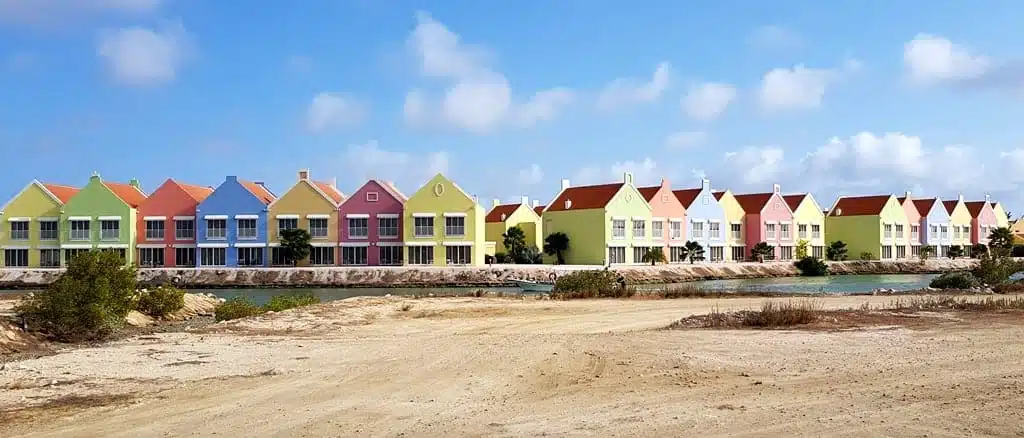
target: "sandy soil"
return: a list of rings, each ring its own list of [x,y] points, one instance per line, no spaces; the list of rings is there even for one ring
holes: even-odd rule
[[[158,334],[9,364],[0,373],[0,436],[658,436],[1024,436],[1024,323],[1015,317],[958,320],[956,315],[935,315],[936,324],[829,331],[664,330],[675,319],[712,310],[739,310],[759,307],[762,298],[651,300],[526,301],[502,299],[436,299],[368,298],[347,300],[209,327],[205,333]],[[887,303],[892,297],[837,297],[816,299],[826,309]]]

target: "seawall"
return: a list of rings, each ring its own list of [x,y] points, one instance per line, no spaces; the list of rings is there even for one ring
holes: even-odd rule
[[[248,268],[160,269],[142,269],[139,273],[140,281],[147,284],[175,283],[188,288],[283,287],[413,287],[506,286],[513,279],[548,280],[553,275],[561,275],[575,270],[603,269],[599,266],[506,265],[494,265],[482,267],[453,267],[449,268],[413,267]],[[635,284],[675,283],[700,280],[781,277],[800,275],[790,262],[769,263],[689,264],[671,264],[652,266],[625,266],[612,268],[624,276],[628,283]],[[953,260],[938,259],[923,261],[863,261],[829,262],[832,274],[906,274],[939,273],[973,268],[978,261],[969,259]],[[28,289],[42,287],[54,281],[62,271],[55,269],[0,269],[0,289]]]

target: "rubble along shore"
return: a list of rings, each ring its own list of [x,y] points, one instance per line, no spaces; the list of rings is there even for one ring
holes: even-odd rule
[[[512,279],[547,280],[577,270],[604,269],[600,266],[539,265],[490,265],[479,267],[431,267],[427,266],[371,267],[261,268],[149,268],[139,270],[139,281],[144,284],[174,284],[186,288],[252,288],[257,287],[280,288],[435,287],[485,287],[510,286]],[[621,266],[610,268],[622,275],[629,284],[662,284],[706,280],[783,277],[798,276],[799,272],[791,262],[771,262],[767,263],[712,263]],[[924,274],[968,270],[977,265],[978,261],[971,259],[934,259],[930,260],[829,262],[830,272],[836,275],[871,274]],[[38,289],[54,281],[63,270],[57,269],[0,269],[0,289]]]

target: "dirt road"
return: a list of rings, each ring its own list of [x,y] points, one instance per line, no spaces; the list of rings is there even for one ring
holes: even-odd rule
[[[834,332],[729,330],[662,330],[675,319],[717,308],[722,310],[756,308],[764,299],[605,300],[564,302],[491,299],[426,299],[374,298],[342,301],[215,327],[218,333],[162,334],[10,364],[0,374],[0,410],[32,406],[0,417],[0,436],[694,436],[935,436],[1024,436],[1024,324],[1005,321],[959,323],[950,319],[925,329],[890,327]],[[844,308],[890,301],[885,296],[818,299],[825,308]]]

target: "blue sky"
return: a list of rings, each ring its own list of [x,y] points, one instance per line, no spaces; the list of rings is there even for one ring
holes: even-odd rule
[[[0,174],[0,196],[11,197],[33,178],[81,186],[93,170],[113,181],[139,177],[150,191],[167,178],[216,186],[228,174],[266,182],[280,194],[293,183],[297,169],[309,167],[315,178],[337,178],[340,189],[351,193],[368,177],[391,179],[410,194],[435,171],[445,172],[482,200],[528,196],[548,202],[564,177],[576,184],[618,181],[627,170],[644,184],[666,177],[679,187],[697,186],[700,174],[711,178],[713,186],[740,192],[766,191],[778,182],[786,193],[811,191],[825,208],[839,195],[913,191],[915,195],[980,198],[987,192],[1013,210],[1024,212],[1024,136],[1019,123],[1024,120],[1023,5],[1011,1],[849,2],[651,1],[630,7],[621,2],[548,1],[516,2],[391,2],[319,0],[256,3],[237,0],[0,0],[0,139],[6,164]]]

